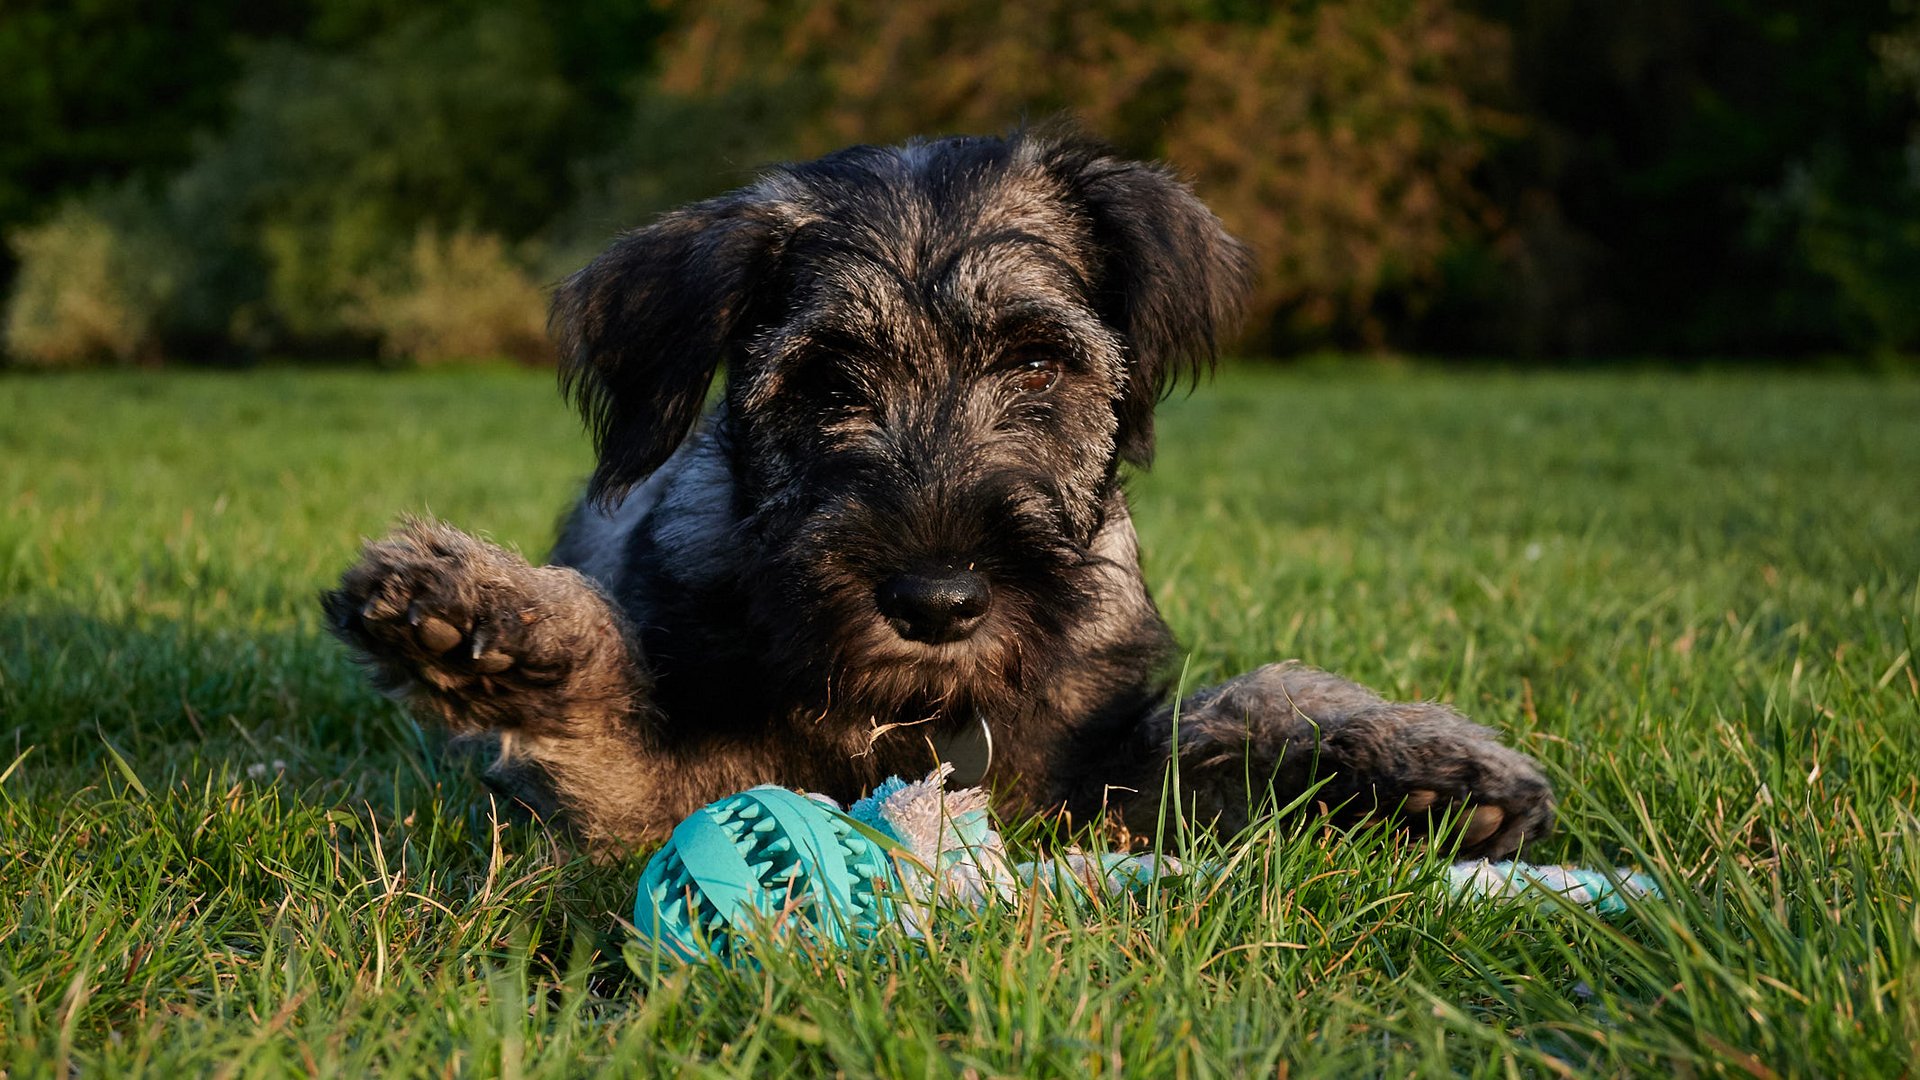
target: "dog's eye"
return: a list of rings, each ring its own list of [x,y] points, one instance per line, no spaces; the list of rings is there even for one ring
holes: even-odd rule
[[[1012,379],[1014,387],[1022,393],[1032,395],[1042,394],[1053,388],[1059,378],[1060,368],[1058,361],[1044,357],[1032,357],[1022,361],[1014,369]]]

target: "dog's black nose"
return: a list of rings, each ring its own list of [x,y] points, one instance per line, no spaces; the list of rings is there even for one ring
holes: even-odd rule
[[[878,607],[894,630],[903,638],[924,643],[940,643],[960,640],[970,635],[983,620],[991,601],[990,589],[984,576],[970,570],[941,569],[922,573],[904,573],[891,578],[879,587],[876,597]]]

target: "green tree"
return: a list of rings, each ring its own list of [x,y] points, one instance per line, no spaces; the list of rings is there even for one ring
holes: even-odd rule
[[[1520,281],[1493,273],[1481,279],[1481,304],[1466,341],[1515,346],[1501,331],[1518,327],[1543,352],[1777,353],[1913,344],[1914,322],[1898,318],[1896,308],[1914,309],[1914,280],[1897,237],[1915,221],[1909,129],[1917,114],[1914,94],[1894,88],[1889,55],[1876,55],[1875,44],[1912,20],[1912,7],[1880,0],[1583,0],[1549,4],[1520,0],[1483,0],[1479,9],[1509,27],[1515,46],[1514,101],[1532,123],[1528,137],[1505,144],[1484,172],[1489,197],[1507,210],[1509,267],[1529,268],[1550,280]],[[1509,305],[1517,289],[1540,299],[1522,312]]]
[[[241,68],[240,54],[249,39],[298,29],[305,19],[301,5],[252,4],[231,0],[175,5],[160,19],[140,0],[8,0],[0,6],[0,135],[0,235],[46,214],[65,196],[141,172],[178,168],[190,158],[195,131],[217,126],[226,116],[228,90]],[[0,287],[9,275],[6,256],[0,253]]]

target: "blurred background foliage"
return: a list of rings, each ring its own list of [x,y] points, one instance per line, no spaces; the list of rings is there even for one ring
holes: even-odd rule
[[[675,203],[747,182],[761,163],[920,134],[1002,131],[1021,118],[1070,111],[1129,154],[1171,159],[1260,257],[1263,274],[1243,353],[1282,355],[1331,348],[1555,360],[1627,356],[1894,357],[1920,351],[1920,4],[1910,0],[1328,0],[1270,4],[1239,0],[890,0],[623,2],[612,0],[299,0],[263,5],[221,0],[155,6],[130,0],[3,0],[0,12],[0,271],[6,352],[17,365],[246,361],[262,355],[395,357],[426,363],[492,356],[544,361],[543,289],[624,229]]]

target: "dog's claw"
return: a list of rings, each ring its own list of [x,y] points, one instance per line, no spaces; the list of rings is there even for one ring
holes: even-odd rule
[[[507,653],[495,651],[476,656],[473,663],[474,670],[483,674],[497,674],[512,666],[513,658]]]
[[[1473,810],[1466,825],[1462,840],[1463,847],[1468,848],[1476,847],[1494,835],[1504,821],[1505,813],[1500,807],[1489,805],[1482,805]]]

